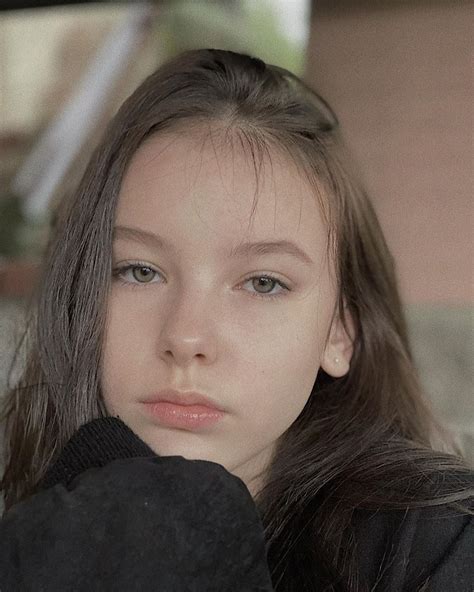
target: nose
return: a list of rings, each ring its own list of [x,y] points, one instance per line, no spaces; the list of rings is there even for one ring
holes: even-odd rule
[[[215,324],[216,314],[212,314],[208,299],[206,304],[203,299],[191,294],[175,299],[164,312],[158,344],[159,355],[166,363],[182,366],[187,366],[193,363],[210,364],[214,362],[217,356],[217,350]]]

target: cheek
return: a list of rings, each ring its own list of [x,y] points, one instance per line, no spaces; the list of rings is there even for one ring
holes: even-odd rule
[[[279,356],[278,365],[278,372],[280,376],[280,380],[286,384],[287,391],[291,394],[291,399],[296,405],[305,404],[313,386],[320,365],[319,358],[320,347],[316,335],[312,334],[311,338],[307,335],[295,334],[292,338],[288,337],[286,342],[284,355]]]
[[[259,352],[268,360],[268,364],[279,368],[279,372],[286,373],[296,381],[300,373],[311,373],[318,367],[322,357],[327,327],[327,315],[322,313],[316,302],[312,299],[304,302],[302,306],[289,310],[273,319],[271,323],[260,325],[261,333],[253,333],[253,341],[257,344]]]
[[[108,309],[106,327],[104,332],[101,374],[101,385],[105,401],[121,398],[121,392],[129,389],[133,382],[134,370],[139,370],[138,366],[144,361],[143,350],[147,341],[143,331],[144,327],[140,327],[136,316],[130,307],[122,306],[118,300],[111,299]]]
[[[114,343],[114,328],[108,324],[104,333],[103,350],[102,354],[100,374],[101,376],[101,388],[104,400],[107,405],[111,402],[112,393],[116,393],[116,389],[114,381],[114,376],[117,380],[117,369],[120,369],[126,361],[125,358],[125,354],[121,355],[120,349],[116,354]],[[121,357],[117,360],[117,353]]]
[[[320,364],[320,353],[323,347],[324,335],[318,332],[315,321],[295,323],[294,317],[289,323],[281,322],[272,330],[263,330],[247,342],[250,348],[242,358],[245,368],[241,367],[241,377],[243,390],[254,398],[249,403],[256,420],[271,414],[281,429],[285,429],[300,413],[307,401],[315,382]]]

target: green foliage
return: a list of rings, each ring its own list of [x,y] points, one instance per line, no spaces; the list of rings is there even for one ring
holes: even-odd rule
[[[3,258],[13,259],[22,257],[36,259],[41,257],[46,246],[50,230],[50,226],[49,219],[35,221],[30,221],[24,216],[21,205],[21,199],[16,195],[12,193],[0,196],[0,259]]]
[[[10,257],[19,255],[22,249],[19,230],[24,223],[24,219],[20,205],[20,201],[16,195],[9,194],[0,198],[0,256]]]
[[[280,24],[274,12],[271,7],[271,2],[262,0],[258,2],[248,0],[245,2],[247,15],[246,19],[249,26],[251,27],[253,39],[251,43],[250,51],[265,61],[285,68],[300,76],[303,74],[305,53],[306,48],[293,42],[284,35],[280,28]]]
[[[243,1],[232,7],[208,0],[193,1],[177,0],[160,13],[156,25],[156,34],[161,42],[166,58],[185,50],[209,47],[247,53],[261,58],[267,62],[284,67],[298,75],[303,73],[305,49],[287,38],[281,30],[277,19],[270,2],[263,0],[257,1]]]

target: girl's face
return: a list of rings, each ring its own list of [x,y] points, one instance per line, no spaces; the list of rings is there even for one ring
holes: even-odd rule
[[[114,270],[134,264],[113,277],[109,298],[101,383],[105,402],[110,415],[119,416],[160,456],[176,455],[218,463],[243,480],[253,495],[261,482],[257,475],[267,466],[278,438],[292,425],[306,404],[320,367],[333,376],[342,376],[348,371],[351,352],[349,339],[336,321],[326,342],[336,295],[326,254],[326,232],[313,191],[291,163],[274,150],[258,175],[258,201],[252,218],[252,207],[257,189],[255,170],[249,155],[237,144],[216,144],[215,137],[178,134],[155,136],[142,145],[134,156],[123,179],[115,221]],[[170,428],[151,415],[143,401],[164,389],[196,391],[209,397],[226,410],[222,419],[210,427],[194,429]],[[266,247],[244,247],[246,243],[276,243]]]

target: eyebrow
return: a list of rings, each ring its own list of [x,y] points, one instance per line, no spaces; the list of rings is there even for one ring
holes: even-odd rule
[[[271,241],[249,242],[243,243],[232,249],[229,254],[230,258],[235,258],[247,256],[254,256],[277,253],[290,255],[309,265],[313,265],[314,263],[307,253],[290,240],[280,240],[278,241]]]
[[[229,253],[229,258],[240,258],[252,256],[259,256],[269,254],[285,254],[290,255],[308,265],[314,265],[313,259],[303,250],[293,242],[288,240],[247,242],[234,246]],[[126,226],[115,226],[113,233],[113,239],[131,240],[152,248],[156,250],[173,250],[173,247],[161,237],[153,233],[143,230]]]
[[[126,226],[116,226],[113,231],[113,240],[119,240],[119,239],[138,242],[147,247],[157,250],[172,250],[171,245],[167,243],[164,239],[153,233],[143,230]]]

